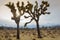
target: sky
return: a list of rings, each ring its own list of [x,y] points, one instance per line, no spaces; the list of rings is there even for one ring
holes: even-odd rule
[[[60,25],[60,0],[44,0],[49,2],[48,3],[50,4],[50,8],[49,6],[47,11],[51,13],[50,15],[46,14],[47,15],[42,15],[40,16],[39,25],[49,26],[56,25]],[[4,0],[0,0],[0,26],[7,26],[12,27],[16,27],[15,21],[13,20],[11,20],[12,14],[9,8],[4,5],[7,4],[9,2],[14,2],[16,4],[18,2],[16,1],[20,1],[20,5],[22,1],[25,3],[26,6],[27,2],[28,1],[34,5],[35,5],[35,1],[38,1],[39,6],[40,5],[42,0]],[[21,17],[20,25],[19,23],[20,26],[24,26],[24,25],[28,20],[29,22],[31,18],[26,19],[23,17],[24,15],[28,15],[29,14],[25,14]],[[32,21],[31,23],[26,26],[30,27],[36,27],[36,25],[35,21]],[[16,6],[17,5],[15,5],[15,6]]]

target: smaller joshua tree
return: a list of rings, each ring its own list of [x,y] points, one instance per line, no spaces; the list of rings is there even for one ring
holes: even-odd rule
[[[30,23],[34,20],[36,22],[37,28],[38,38],[42,38],[41,33],[40,35],[39,24],[39,19],[42,14],[45,15],[46,14],[50,14],[50,12],[46,12],[47,8],[48,6],[49,8],[49,5],[47,1],[42,1],[42,5],[41,3],[39,10],[38,7],[38,3],[39,2],[35,1],[36,5],[34,7],[34,12],[32,12],[33,5],[32,4],[28,2],[27,7],[26,5],[27,8],[26,9],[30,10],[26,12],[31,16],[25,16],[23,17],[27,18],[31,17],[31,19],[28,23],[27,21],[24,26],[25,26],[29,23]]]
[[[24,6],[24,2],[22,2],[22,6],[20,8],[19,3],[19,2],[18,0],[17,5],[16,3],[19,13],[19,15],[17,17],[16,10],[14,4],[15,3],[8,2],[10,3],[5,5],[10,8],[13,15],[14,16],[10,19],[14,20],[17,25],[17,39],[21,39],[19,37],[19,27],[20,17],[24,14],[24,9],[25,11]],[[23,13],[21,13],[21,9],[23,12]]]

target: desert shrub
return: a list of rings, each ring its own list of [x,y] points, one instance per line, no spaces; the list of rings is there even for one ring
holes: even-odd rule
[[[33,39],[31,40],[35,40],[37,39]]]
[[[51,38],[55,38],[55,36],[53,35],[51,35]]]
[[[24,31],[21,32],[24,33]]]
[[[5,38],[8,38],[8,35],[5,35]]]
[[[12,40],[10,37],[8,40]]]
[[[33,33],[33,35],[36,35],[36,33]]]
[[[15,33],[13,36],[14,37],[16,37]]]

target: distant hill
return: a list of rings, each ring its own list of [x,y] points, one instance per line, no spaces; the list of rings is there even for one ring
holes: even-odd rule
[[[52,29],[60,29],[60,25],[56,25],[54,26],[43,26],[39,28],[42,29],[49,29],[47,28]],[[0,29],[9,29],[9,30],[13,29],[17,29],[18,28],[10,27],[4,26],[0,26]],[[22,30],[23,29],[37,29],[35,28],[26,28],[28,27],[24,28],[23,27],[19,28]]]

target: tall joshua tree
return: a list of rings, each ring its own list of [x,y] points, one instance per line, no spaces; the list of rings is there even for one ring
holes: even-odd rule
[[[25,26],[29,23],[30,23],[34,20],[36,22],[37,28],[38,38],[42,38],[41,33],[40,35],[39,24],[39,19],[42,14],[45,15],[46,14],[50,14],[50,12],[46,12],[47,8],[48,6],[49,8],[49,3],[46,1],[42,1],[42,3],[38,9],[38,3],[39,2],[35,1],[36,6],[35,4],[34,8],[34,12],[32,12],[33,5],[32,4],[28,2],[27,6],[30,6],[27,8],[26,6],[26,10],[27,9],[30,11],[26,11],[29,15],[30,16],[25,16],[23,17],[27,18],[31,17],[31,19],[28,23],[27,21],[24,26]],[[28,5],[28,4],[29,4],[30,5]],[[29,8],[30,8],[31,9],[29,9]]]
[[[15,3],[8,2],[10,3],[5,5],[10,8],[13,15],[14,16],[10,19],[14,20],[17,25],[17,39],[21,39],[19,37],[19,27],[20,17],[25,13],[21,13],[21,10],[24,11],[24,2],[22,2],[22,6],[20,8],[19,4],[19,0],[17,3],[17,5],[16,3],[19,13],[19,15],[17,17],[16,10],[14,4]]]

